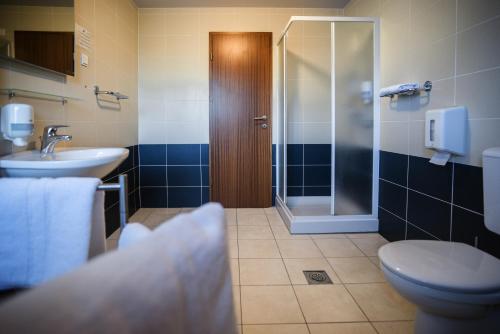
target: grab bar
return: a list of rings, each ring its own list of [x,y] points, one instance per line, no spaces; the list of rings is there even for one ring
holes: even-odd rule
[[[118,183],[107,183],[99,185],[97,188],[98,191],[119,191],[119,201],[120,223],[120,231],[121,233],[127,224],[128,220],[128,182],[127,184],[128,177],[125,173],[118,176]]]

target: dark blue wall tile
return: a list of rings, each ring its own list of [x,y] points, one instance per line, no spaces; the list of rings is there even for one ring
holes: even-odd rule
[[[304,187],[304,196],[331,196],[331,187],[306,187],[308,186]]]
[[[287,196],[303,196],[303,187],[298,187],[288,186],[287,189]]]
[[[275,206],[276,194],[276,187],[272,187],[272,206]]]
[[[138,166],[140,165],[139,158],[139,145],[134,145],[133,148],[133,156],[134,166]]]
[[[408,187],[410,188],[447,201],[451,201],[452,167],[450,163],[445,166],[438,166],[430,163],[428,159],[418,157],[410,156],[409,167],[409,174]]]
[[[331,166],[304,166],[304,186],[327,186],[331,185]]]
[[[209,191],[209,187],[202,187],[202,204],[208,203],[210,200]]]
[[[106,210],[105,211],[105,220],[106,238],[110,236],[114,231],[120,227],[119,205],[116,205]]]
[[[272,166],[272,186],[276,186],[276,167],[274,166]]]
[[[207,144],[201,144],[201,164],[204,165],[209,165],[209,145]]]
[[[454,185],[453,189],[454,193],[453,200],[454,204],[458,205],[471,210],[481,213],[483,213],[483,187],[482,168],[460,164],[454,164]]]
[[[301,166],[288,166],[287,169],[287,182],[288,186],[303,186],[303,167]]]
[[[152,187],[154,188],[146,187],[141,187],[140,191],[141,201],[141,207],[146,208],[163,208],[167,207],[167,187]]]
[[[407,176],[408,160],[408,156],[406,155],[383,151],[380,151],[380,178],[405,186],[407,185]]]
[[[140,187],[149,186],[167,186],[166,179],[166,166],[140,166]]]
[[[168,166],[167,169],[168,186],[201,186],[200,166]]]
[[[197,207],[201,205],[202,197],[202,187],[168,187],[168,207]]]
[[[139,188],[139,173],[140,169],[141,168],[138,167],[134,168],[133,173],[134,171],[134,186],[133,190],[137,190],[135,189]]]
[[[401,219],[394,215],[384,210],[379,208],[378,212],[379,218],[379,233],[386,239],[392,242],[405,239],[406,227],[406,221]]]
[[[201,186],[209,186],[209,166],[201,166],[202,178]]]
[[[395,214],[401,218],[405,219],[406,215],[406,200],[407,192],[406,188],[387,182],[383,180],[379,180],[379,205],[383,208]]]
[[[478,248],[498,258],[500,258],[500,235],[490,231],[484,227],[479,237]]]
[[[116,204],[119,200],[119,195],[117,191],[106,191],[104,192],[105,196],[105,208],[107,209]],[[118,181],[118,177],[116,176],[110,179],[103,183],[117,183]]]
[[[331,165],[331,144],[304,144],[304,165]]]
[[[478,242],[481,235],[485,229],[483,216],[462,209],[458,207],[454,206],[453,208],[452,221],[452,241],[461,242],[466,243],[470,245],[475,246],[475,239],[478,238]]]
[[[143,144],[139,146],[140,165],[166,165],[166,145],[160,144]]]
[[[407,240],[438,240],[438,239],[431,235],[423,231],[416,227],[411,224],[407,224]]]
[[[288,144],[287,147],[287,164],[290,165],[302,165],[303,163],[303,144]]]
[[[123,161],[119,167],[119,173],[122,173],[131,169],[134,167],[133,154],[133,147],[129,147],[125,148],[128,149],[129,153],[128,157]]]
[[[451,205],[449,204],[421,194],[415,192],[410,190],[408,196],[408,222],[409,222],[425,231],[442,240],[450,240],[450,217]]]
[[[135,199],[135,195],[134,193],[130,193],[128,196],[128,203],[129,217],[131,216],[137,211],[136,206]]]
[[[276,144],[272,144],[272,165],[276,165]]]
[[[167,165],[200,165],[200,144],[167,144]]]

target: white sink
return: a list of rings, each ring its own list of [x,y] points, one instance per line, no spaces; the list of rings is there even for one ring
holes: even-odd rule
[[[55,152],[42,157],[39,150],[29,151],[24,151],[5,156],[0,158],[0,175],[10,177],[94,177],[101,178],[105,176],[117,167],[128,157],[129,153],[128,149],[120,148],[63,148],[54,150]]]

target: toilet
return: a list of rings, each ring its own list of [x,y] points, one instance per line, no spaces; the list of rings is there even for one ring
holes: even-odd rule
[[[415,324],[415,334],[450,333],[500,333],[500,260],[474,247],[463,243],[427,240],[405,240],[387,244],[380,248],[378,253],[382,270],[387,280],[398,292],[416,305],[418,309]],[[485,224],[487,228],[496,234],[500,234],[500,148],[493,148],[483,151],[484,208]]]

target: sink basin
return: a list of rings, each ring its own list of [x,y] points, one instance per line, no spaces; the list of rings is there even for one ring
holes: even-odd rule
[[[101,178],[105,176],[117,167],[124,160],[128,157],[129,153],[128,149],[120,148],[63,148],[56,149],[54,153],[42,157],[39,150],[29,151],[24,151],[5,156],[0,158],[0,175],[10,177],[94,177]]]

